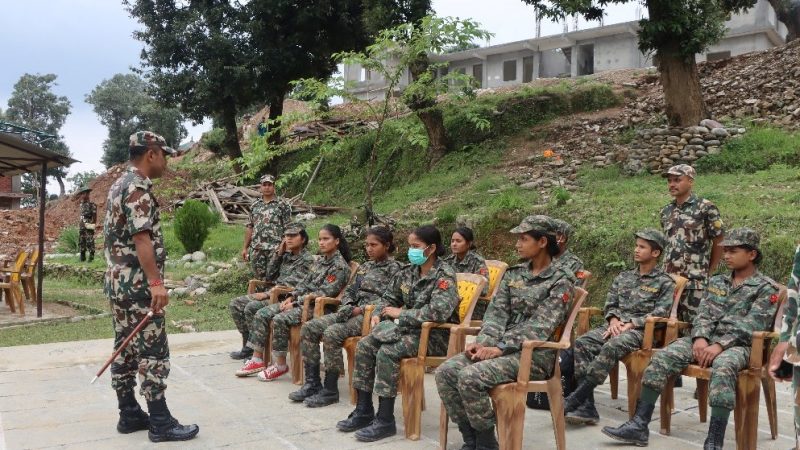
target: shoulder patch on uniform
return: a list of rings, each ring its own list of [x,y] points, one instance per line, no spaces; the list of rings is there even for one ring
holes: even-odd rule
[[[577,279],[582,280],[586,278],[586,273],[584,270],[580,270],[576,272],[575,275]]]
[[[448,281],[443,279],[439,279],[437,286],[440,290],[446,290],[448,289],[450,285]]]
[[[562,296],[562,299],[564,303],[568,303],[570,299],[570,291],[566,291]]]
[[[712,226],[716,229],[721,229],[723,224],[721,220],[717,220],[713,222]]]
[[[484,276],[488,275],[488,269],[484,267],[481,267],[479,270],[479,274]]]
[[[774,304],[778,302],[779,296],[776,294],[772,294],[770,297],[770,303]]]
[[[336,275],[334,274],[329,274],[328,276],[327,274],[326,281],[329,283],[334,283],[337,279]]]

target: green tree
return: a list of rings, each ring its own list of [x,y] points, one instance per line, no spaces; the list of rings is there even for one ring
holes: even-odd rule
[[[769,2],[776,11],[778,19],[779,20],[786,24],[788,30],[787,41],[791,41],[800,37],[800,0],[769,0]]]
[[[669,124],[673,126],[695,126],[703,119],[708,117],[708,112],[703,98],[695,58],[695,54],[703,52],[711,45],[719,41],[725,34],[725,22],[732,13],[739,13],[755,5],[757,0],[644,0],[650,18],[640,20],[639,49],[646,53],[654,52],[665,97],[665,111]],[[591,21],[602,19],[604,7],[610,4],[630,3],[638,0],[521,0],[533,6],[542,17],[561,20],[568,16],[578,14]]]
[[[66,178],[66,179],[71,185],[74,191],[82,187],[87,186],[93,180],[98,177],[98,173],[91,171],[78,172],[73,175]]]
[[[41,146],[47,149],[66,156],[71,156],[70,150],[59,133],[71,109],[71,104],[66,96],[57,96],[52,89],[57,86],[55,74],[35,75],[26,73],[22,75],[15,85],[8,101],[8,109],[4,112],[7,120],[34,130],[40,131],[57,136],[56,139],[40,142]],[[23,184],[24,192],[34,194],[35,199],[27,201],[29,205],[38,203],[39,174],[26,174],[23,178],[28,179]],[[66,167],[48,169],[47,175],[55,177],[60,187],[60,195],[64,195],[65,191],[64,179],[66,175]]]
[[[102,162],[108,167],[128,160],[128,145],[129,136],[137,131],[147,129],[161,134],[171,146],[176,147],[187,134],[180,111],[176,108],[162,107],[148,91],[150,85],[136,74],[116,74],[112,78],[105,80],[96,86],[90,94],[86,95],[85,101],[92,105],[102,124],[108,128],[108,136],[103,145],[103,155]]]

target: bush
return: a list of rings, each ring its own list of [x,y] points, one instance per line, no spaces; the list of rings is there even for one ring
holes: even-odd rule
[[[247,267],[241,269],[234,267],[216,276],[211,278],[209,292],[219,294],[224,293],[232,293],[241,295],[247,291],[249,280],[255,277],[247,264]]]
[[[223,147],[225,136],[225,130],[220,128],[213,128],[213,129],[203,134],[201,141],[201,145],[203,146],[213,153],[220,155],[225,153]]]
[[[209,233],[211,227],[215,225],[219,220],[218,216],[210,210],[206,204],[196,200],[188,199],[176,212],[173,226],[176,236],[183,246],[186,251],[190,253],[200,250]]]
[[[697,161],[696,167],[700,173],[712,172],[723,173],[749,173],[759,170],[766,170],[774,164],[784,164],[794,167],[800,166],[800,134],[772,128],[755,128],[740,138],[727,141],[719,154],[708,156]]]
[[[61,234],[59,235],[57,251],[61,253],[75,253],[79,252],[79,230],[77,226],[71,226],[62,230]]]

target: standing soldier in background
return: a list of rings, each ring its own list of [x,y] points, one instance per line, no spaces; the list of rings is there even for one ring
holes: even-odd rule
[[[90,201],[90,195],[91,189],[85,186],[75,194],[80,200],[79,244],[80,260],[82,262],[86,260],[87,251],[89,255],[89,263],[93,261],[95,250],[95,243],[94,238],[97,219],[97,206]]]
[[[260,190],[263,197],[253,203],[246,230],[242,255],[243,261],[249,261],[257,279],[262,280],[266,278],[266,269],[269,261],[282,238],[286,224],[290,223],[291,213],[291,207],[287,200],[275,194],[275,179],[273,175],[268,174],[261,177],[260,182]]]
[[[574,227],[565,221],[558,219],[552,219],[556,226],[557,231],[556,235],[559,252],[554,259],[554,263],[563,268],[574,275],[583,270],[584,265],[583,261],[568,249],[569,240],[574,232]]]
[[[110,300],[115,334],[115,351],[151,310],[155,314],[152,319],[111,364],[112,386],[117,394],[120,413],[117,431],[124,434],[149,429],[149,439],[154,442],[185,440],[193,438],[199,431],[198,425],[183,426],[170,414],[164,394],[170,369],[169,352],[163,308],[167,306],[169,299],[163,283],[164,265],[166,256],[157,203],[153,195],[151,178],[160,178],[166,169],[166,156],[176,153],[161,136],[146,130],[130,135],[130,167],[112,186],[108,194],[104,226],[105,254],[108,268],[105,275],[104,291]],[[149,415],[140,408],[134,393],[138,373],[141,394],[146,398]]]

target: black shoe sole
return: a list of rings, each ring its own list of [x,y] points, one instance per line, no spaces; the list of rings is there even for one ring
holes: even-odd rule
[[[371,420],[370,422],[364,424],[364,425],[356,427],[344,427],[337,423],[336,427],[339,431],[348,433],[350,432],[354,432],[359,430],[365,428],[371,424]]]
[[[118,425],[116,429],[117,429],[118,433],[123,434],[128,434],[140,431],[144,431],[149,429],[149,424],[141,427],[135,428],[123,428]]]
[[[195,437],[199,432],[199,426],[194,432],[186,435],[178,436],[169,436],[155,435],[149,432],[148,435],[150,441],[156,443],[160,442],[181,441],[186,441],[191,439]]]
[[[639,446],[640,447],[644,447],[648,446],[648,441],[638,441],[627,439],[625,439],[607,432],[605,429],[601,429],[601,432],[607,436],[619,442],[622,442],[631,445]]]
[[[599,418],[589,418],[573,416],[567,415],[565,418],[566,423],[573,425],[595,425],[599,422]]]
[[[339,403],[339,398],[334,401],[323,403],[313,403],[305,402],[304,400],[304,405],[307,407],[312,408],[316,408],[329,406],[334,404]]]
[[[361,436],[357,434],[355,436],[358,441],[363,442],[374,442],[391,437],[397,434],[396,428],[393,433],[389,434],[390,433],[385,433],[381,435],[375,436]]]

